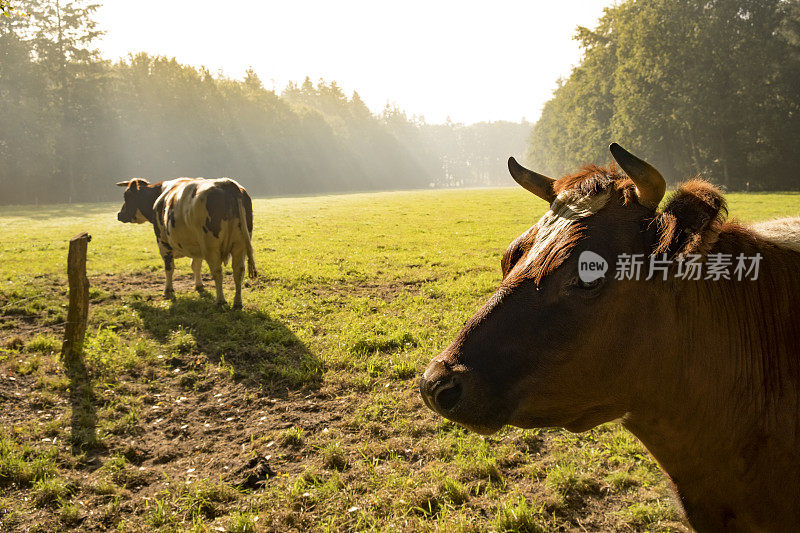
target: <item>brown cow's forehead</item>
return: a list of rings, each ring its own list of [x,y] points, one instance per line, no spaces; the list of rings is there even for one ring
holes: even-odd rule
[[[526,279],[533,279],[538,284],[544,276],[560,265],[568,256],[579,236],[580,221],[598,212],[607,204],[612,192],[608,188],[595,192],[586,192],[577,187],[561,191],[547,211],[537,223],[523,235],[528,235],[531,242],[527,251],[520,259],[504,281],[504,284],[514,284]]]

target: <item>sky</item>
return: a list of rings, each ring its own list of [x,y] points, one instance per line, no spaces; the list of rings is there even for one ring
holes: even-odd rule
[[[178,62],[205,67],[233,78],[242,78],[246,69],[252,67],[268,89],[282,90],[289,81],[302,82],[303,78],[334,80],[349,94],[355,89],[374,113],[390,102],[412,115],[423,116],[428,123],[440,123],[448,119],[466,124],[483,121],[537,119],[545,102],[550,99],[558,78],[567,76],[580,59],[580,48],[572,38],[578,25],[593,27],[610,0],[515,0],[473,1],[429,0],[425,1],[345,0],[218,1],[192,0],[106,0],[95,17],[106,32],[99,45],[103,56],[115,60],[140,51],[177,58]]]

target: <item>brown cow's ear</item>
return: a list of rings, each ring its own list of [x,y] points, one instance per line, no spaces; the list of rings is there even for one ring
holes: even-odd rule
[[[726,202],[720,191],[710,183],[696,179],[682,184],[669,200],[663,212],[657,217],[659,238],[654,253],[666,253],[671,258],[681,254],[706,254],[716,241],[722,224],[727,216]]]

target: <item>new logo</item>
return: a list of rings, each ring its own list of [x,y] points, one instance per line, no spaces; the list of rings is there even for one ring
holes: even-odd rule
[[[608,263],[603,257],[591,251],[582,251],[579,257],[578,276],[585,283],[590,283],[604,276],[608,269]]]

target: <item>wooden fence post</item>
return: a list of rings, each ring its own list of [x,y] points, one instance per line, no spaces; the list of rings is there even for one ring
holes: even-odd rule
[[[87,250],[91,237],[88,233],[82,233],[75,236],[70,240],[67,267],[69,287],[69,303],[65,335],[62,350],[62,355],[68,370],[72,368],[77,358],[81,357],[88,316],[89,298],[89,284],[86,272]]]
[[[96,415],[93,403],[93,394],[90,380],[83,356],[83,344],[87,326],[89,303],[89,284],[86,272],[87,250],[91,237],[86,233],[81,233],[70,240],[67,265],[69,288],[69,305],[64,340],[62,347],[62,355],[70,386],[70,401],[72,409],[71,421],[73,450],[79,452],[96,444]]]

